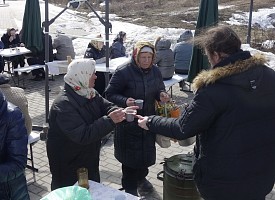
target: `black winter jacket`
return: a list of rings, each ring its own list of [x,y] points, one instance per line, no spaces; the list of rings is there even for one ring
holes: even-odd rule
[[[49,130],[47,144],[47,150],[50,168],[52,175],[52,189],[72,185],[77,182],[77,176],[76,172],[78,168],[83,167],[88,168],[89,175],[89,179],[99,182],[99,157],[101,142],[101,138],[108,134],[114,129],[115,125],[112,120],[105,115],[118,107],[105,99],[97,93],[95,97],[89,100],[75,93],[69,85],[65,84],[65,90],[61,92],[52,105],[49,117]]]
[[[100,50],[96,49],[91,43],[89,43],[84,55],[84,58],[93,58],[95,60],[105,57],[105,52],[106,50],[104,45],[103,48]]]
[[[194,91],[196,91],[194,98],[189,106],[179,119],[170,119],[153,116],[149,117],[148,127],[152,131],[156,131],[161,134],[170,137],[178,139],[185,139],[198,134],[198,140],[196,144],[197,163],[194,168],[195,180],[199,190],[203,198],[217,200],[221,199],[226,200],[262,199],[272,190],[275,179],[275,136],[274,132],[275,128],[275,72],[271,69],[265,66],[263,58],[251,57],[248,52],[239,52],[218,64],[214,69],[200,73],[194,81]]]
[[[110,48],[110,59],[112,59],[125,56],[126,54],[126,49],[123,45],[123,41],[121,40],[117,40],[116,42],[115,40]]]
[[[15,36],[15,40],[14,38],[11,42],[9,41],[10,35],[6,33],[7,34],[3,34],[3,37],[2,35],[1,40],[4,44],[4,48],[7,49],[5,48],[10,48],[19,47],[20,45],[20,41],[19,34],[16,34]]]
[[[18,107],[16,107],[5,100],[3,95],[0,91],[0,199],[9,200],[7,199],[18,200],[29,200],[29,198],[26,180],[24,173],[25,168],[27,161],[27,152],[28,136],[26,128],[24,123],[24,119],[22,114]]]
[[[143,110],[138,110],[138,114],[143,115],[150,115],[155,114],[155,101],[159,99],[160,92],[165,90],[165,88],[160,71],[154,64],[148,72],[144,72],[132,61],[131,63],[116,70],[111,79],[106,91],[106,98],[121,107],[126,107],[126,100],[130,97],[137,99],[144,99]],[[153,165],[155,162],[156,157],[155,140],[155,135],[138,127],[137,121],[129,122],[124,121],[124,122],[116,126],[114,143],[115,149],[115,157],[123,164],[129,167],[136,168],[144,168]]]

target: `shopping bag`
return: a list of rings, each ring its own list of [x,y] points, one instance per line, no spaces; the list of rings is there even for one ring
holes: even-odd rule
[[[156,105],[156,111],[157,115],[161,116],[168,117],[178,118],[180,115],[180,109],[177,105],[176,107],[175,101],[170,101],[172,102],[164,103],[156,102],[155,107]],[[159,146],[163,148],[167,148],[171,146],[170,138],[168,137],[163,136],[158,134],[156,134],[156,142]]]
[[[83,188],[79,186],[67,186],[69,187],[65,187],[54,190],[40,200],[92,200],[91,194],[89,192],[86,188]]]
[[[164,103],[156,102],[156,111],[157,115],[168,117],[177,118],[179,118],[181,114],[181,110],[179,106],[176,106],[176,105],[175,101],[170,101],[172,102]],[[171,144],[170,140],[172,140],[175,142],[179,142],[177,143],[181,146],[188,146],[192,145],[195,141],[196,140],[196,136],[183,140],[177,140],[173,139],[157,134],[156,135],[156,142],[159,146],[163,148],[167,148],[171,146]]]

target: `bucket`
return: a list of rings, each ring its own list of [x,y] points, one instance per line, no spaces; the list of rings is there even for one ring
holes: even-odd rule
[[[157,174],[158,179],[163,181],[163,200],[204,200],[200,196],[199,192],[197,190],[196,185],[193,179],[193,175],[192,170],[194,162],[193,157],[193,153],[189,153],[187,154],[183,154],[175,155],[165,160],[163,167],[165,169]],[[163,177],[160,176],[163,174]]]

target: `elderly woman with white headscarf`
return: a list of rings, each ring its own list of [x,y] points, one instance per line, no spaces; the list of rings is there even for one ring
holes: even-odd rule
[[[89,179],[95,181],[100,182],[99,167],[99,158],[101,142],[101,138],[108,134],[114,129],[115,125],[125,119],[125,115],[124,111],[105,99],[94,90],[96,77],[95,72],[95,61],[91,59],[75,59],[68,67],[68,73],[64,76],[65,84],[64,89],[54,101],[51,108],[49,118],[49,128],[47,144],[47,152],[52,178],[51,189],[53,190],[62,187],[72,185],[77,182],[77,176],[76,172],[78,168],[84,167],[88,169],[89,173]]]

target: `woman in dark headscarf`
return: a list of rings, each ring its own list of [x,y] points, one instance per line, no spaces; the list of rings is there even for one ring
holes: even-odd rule
[[[126,40],[126,33],[122,31],[120,31],[117,35],[115,39],[114,38],[113,43],[111,47],[110,48],[110,59],[112,59],[120,57],[126,56],[126,49],[123,45],[123,44]]]

